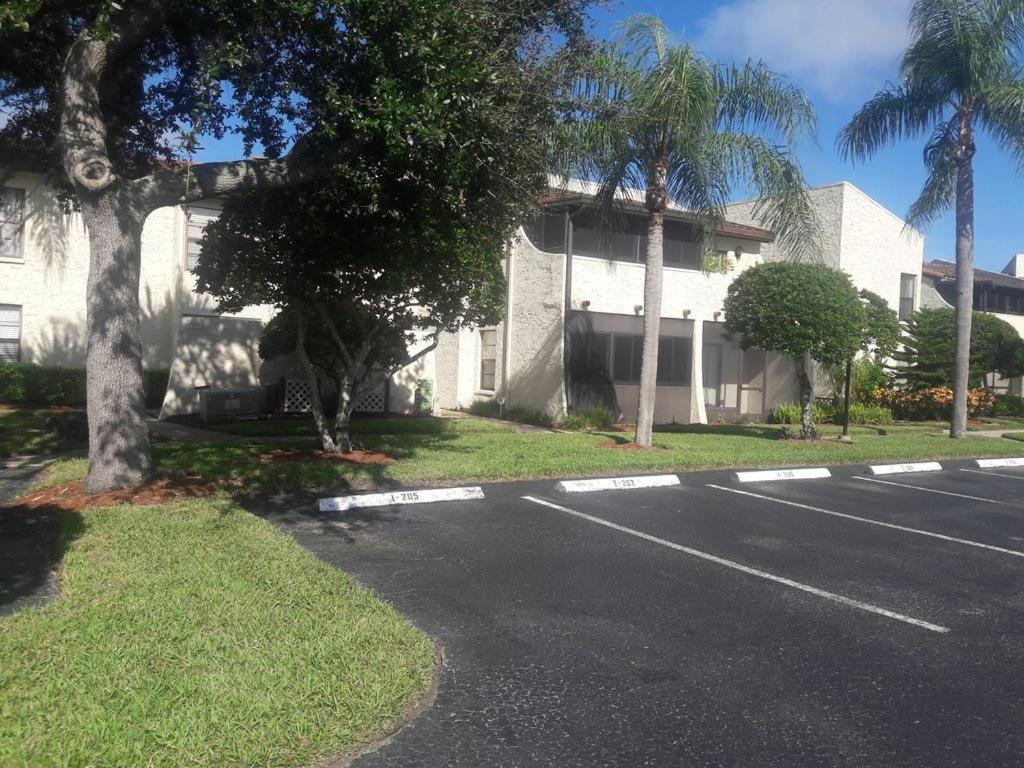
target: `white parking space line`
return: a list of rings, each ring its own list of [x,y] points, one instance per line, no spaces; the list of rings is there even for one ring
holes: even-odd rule
[[[1007,502],[969,495],[896,482],[882,480],[872,477],[856,476],[852,479],[884,484],[909,489],[960,498],[987,503],[1009,505]]]
[[[840,595],[747,566],[737,562],[723,558],[660,538],[532,496],[522,496],[524,500],[554,509],[635,537],[753,576],[805,592],[833,602],[892,619],[938,633],[948,633],[949,628],[894,612],[877,606]]]
[[[756,498],[853,521],[864,523],[960,544],[988,550],[1023,558],[1024,552],[950,536],[934,532],[871,519],[768,496],[747,491],[708,484],[708,487],[727,492]]]
[[[1024,480],[1024,476],[1018,475],[1011,475],[1003,473],[994,472],[971,469],[961,468],[961,471],[984,475],[988,475],[1019,480]]]

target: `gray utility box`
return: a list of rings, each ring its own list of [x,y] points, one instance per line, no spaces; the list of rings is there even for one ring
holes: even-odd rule
[[[265,391],[261,388],[245,388],[243,389],[203,389],[199,391],[199,401],[201,418],[206,421],[243,416],[257,416],[264,412]]]

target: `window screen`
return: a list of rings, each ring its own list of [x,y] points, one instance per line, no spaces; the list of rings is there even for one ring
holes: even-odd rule
[[[186,267],[189,272],[193,271],[196,267],[201,250],[203,232],[207,224],[218,217],[219,213],[217,209],[193,207],[189,209],[188,224],[187,259]]]
[[[20,362],[21,313],[21,307],[17,305],[0,305],[0,362]]]
[[[660,337],[659,342],[657,385],[689,386],[691,377],[692,349],[692,340],[688,338],[676,337]]]
[[[22,259],[22,235],[24,215],[24,206],[25,190],[16,188],[3,187],[0,196],[0,258]]]
[[[480,331],[481,352],[480,389],[487,391],[495,391],[497,344],[497,333],[493,330]]]
[[[916,295],[916,276],[912,274],[905,273],[901,275],[900,289],[899,320],[910,320],[913,314]]]

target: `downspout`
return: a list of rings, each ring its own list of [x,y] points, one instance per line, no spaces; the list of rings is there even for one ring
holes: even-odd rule
[[[565,231],[564,244],[565,254],[563,312],[563,412],[568,415],[571,404],[570,399],[570,385],[569,344],[568,327],[572,305],[571,301],[572,293],[572,276],[573,230],[572,217],[583,208],[579,208],[574,212],[566,210],[564,222]]]
[[[501,391],[505,398],[506,404],[510,406],[509,391],[509,376],[510,354],[512,332],[511,328],[512,322],[513,282],[513,253],[514,247],[510,241],[506,251],[506,303],[503,327],[503,337]],[[525,233],[520,229],[521,236],[525,238]]]

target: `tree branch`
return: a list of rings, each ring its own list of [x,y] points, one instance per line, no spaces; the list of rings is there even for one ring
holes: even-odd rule
[[[103,118],[100,84],[108,65],[145,40],[159,24],[162,17],[158,8],[146,2],[143,8],[134,8],[132,13],[124,12],[120,15],[118,28],[105,40],[94,37],[92,28],[83,29],[69,50],[61,74],[61,111],[58,141],[63,167],[70,182],[81,192],[99,193],[118,180],[107,151],[107,127]]]
[[[163,206],[181,204],[258,188],[280,187],[300,184],[323,175],[338,160],[357,155],[360,144],[352,137],[327,150],[312,148],[314,143],[309,136],[300,137],[290,152],[280,158],[259,158],[231,161],[202,163],[190,166],[155,172],[134,182],[147,209],[152,210]]]

